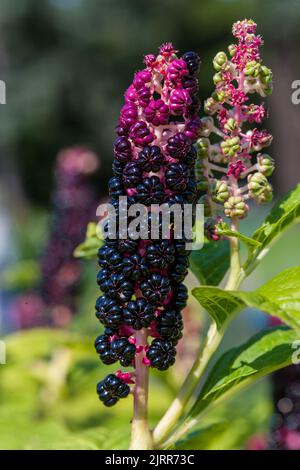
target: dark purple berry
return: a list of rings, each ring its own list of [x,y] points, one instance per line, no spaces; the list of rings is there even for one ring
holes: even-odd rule
[[[170,275],[171,279],[178,283],[182,282],[185,278],[188,272],[189,262],[189,261],[188,257],[184,256],[179,256],[176,261],[170,273]]]
[[[135,188],[138,184],[142,182],[142,172],[137,163],[133,162],[128,162],[125,167],[124,169],[123,176],[123,181],[124,185],[128,188]]]
[[[117,357],[123,367],[127,367],[131,365],[134,359],[136,351],[136,349],[135,345],[129,342],[128,338],[124,337],[122,337],[112,341],[111,346],[112,351]]]
[[[123,274],[111,274],[109,279],[108,284],[107,296],[116,300],[121,303],[124,303],[130,300],[133,294],[133,284],[127,280]]]
[[[104,364],[109,365],[115,363],[118,359],[116,355],[111,349],[111,347],[109,338],[110,337],[105,334],[98,336],[95,341],[95,348],[97,353],[98,353],[101,360]]]
[[[143,182],[139,185],[137,187],[136,202],[141,203],[149,207],[151,204],[159,204],[163,202],[165,196],[165,192],[164,187],[160,180],[157,176],[150,176],[152,177],[145,178]]]
[[[114,247],[111,247],[105,244],[99,249],[98,254],[98,263],[100,267],[106,268],[115,272],[120,272],[123,268],[123,258]]]
[[[168,278],[159,274],[152,273],[148,280],[141,282],[140,286],[143,296],[151,303],[155,305],[161,305],[166,299],[171,290],[170,283]]]
[[[102,291],[105,292],[108,290],[109,286],[108,284],[109,282],[110,271],[107,269],[104,269],[100,270],[97,276],[97,283]]]
[[[173,309],[169,309],[162,312],[157,318],[157,322],[156,329],[160,336],[164,339],[171,341],[175,345],[182,336],[183,324],[182,317],[179,311]]]
[[[184,159],[191,146],[191,142],[189,138],[183,132],[179,132],[173,136],[168,139],[168,141],[166,149],[170,156],[177,159]]]
[[[176,350],[171,341],[167,341],[162,339],[155,338],[152,342],[146,354],[151,363],[151,366],[158,369],[162,371],[166,370],[175,363]]]
[[[138,158],[136,162],[143,172],[158,172],[160,169],[164,161],[164,157],[159,147],[154,145],[152,146],[148,146],[144,147],[142,151],[138,154]]]
[[[123,184],[121,178],[115,176],[111,178],[110,179],[108,183],[109,191],[110,196],[117,197],[122,196],[124,193],[124,189]]]
[[[113,374],[109,374],[106,378],[97,384],[97,393],[99,397],[105,406],[112,406],[117,403],[118,399],[127,397],[130,391],[130,387],[123,381]]]
[[[200,58],[198,54],[192,51],[190,51],[183,54],[182,58],[186,63],[188,70],[190,74],[194,74],[198,71],[200,64]]]
[[[117,328],[121,325],[122,319],[122,311],[120,307],[115,300],[108,298],[105,294],[97,299],[96,304],[96,315],[100,322],[105,326],[112,328]]]
[[[114,150],[116,159],[120,161],[121,162],[125,163],[130,160],[132,151],[130,142],[126,137],[122,136],[119,136],[115,141]]]
[[[138,254],[136,253],[128,257],[124,258],[123,265],[123,274],[128,278],[134,281],[136,281],[146,277],[149,273],[149,271],[145,258],[142,257]]]
[[[122,177],[124,169],[124,163],[119,161],[120,160],[114,159],[112,167],[112,169],[114,176],[121,177]]]
[[[124,308],[123,315],[124,321],[127,325],[132,327],[136,330],[140,330],[142,328],[149,327],[152,322],[155,318],[155,307],[144,299],[138,298],[137,300],[128,302],[127,306],[128,307]]]
[[[168,188],[175,191],[180,192],[184,191],[186,189],[188,181],[188,167],[183,163],[172,163],[167,166],[167,169],[165,174],[166,178],[166,183]]]
[[[175,250],[174,245],[169,242],[171,241],[166,240],[162,240],[152,244],[152,243],[147,246],[146,253],[146,257],[147,261],[151,267],[159,268],[162,269],[166,269],[169,265],[173,263],[175,259]]]

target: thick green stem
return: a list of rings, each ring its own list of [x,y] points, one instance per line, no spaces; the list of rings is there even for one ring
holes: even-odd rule
[[[177,396],[163,417],[153,431],[153,441],[155,447],[160,447],[161,443],[165,442],[168,437],[182,416],[185,408],[192,396],[212,356],[218,347],[227,328],[228,324],[223,325],[222,331],[218,331],[215,323],[213,322],[208,330],[207,338],[201,351],[186,379],[179,391]],[[225,290],[234,290],[238,288],[244,276],[244,272],[241,268],[240,260],[238,239],[231,236],[230,241],[231,252],[230,271]],[[237,230],[237,220],[232,220],[232,230]]]
[[[157,425],[153,432],[153,439],[155,447],[159,446],[160,443],[164,441],[177,423],[183,412],[185,407],[189,401],[202,376],[211,357],[220,343],[223,336],[223,332],[218,331],[215,323],[212,323],[209,329],[207,336],[206,341],[200,354],[179,391],[177,396],[163,417]]]
[[[148,424],[148,396],[149,374],[149,368],[143,364],[144,351],[138,354],[137,353],[135,362],[136,368],[136,377],[134,391],[134,413],[132,423],[132,429],[130,449],[133,450],[147,450],[152,449],[152,439]],[[136,338],[136,346],[145,346],[147,342],[147,329],[143,329],[136,332],[135,336]]]

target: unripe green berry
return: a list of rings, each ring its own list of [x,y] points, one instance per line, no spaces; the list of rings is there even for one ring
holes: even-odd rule
[[[214,84],[216,85],[222,82],[223,82],[223,77],[221,72],[218,72],[214,74],[213,79]]]
[[[221,51],[220,53],[219,51],[213,60],[213,65],[216,71],[219,72],[226,63],[228,59],[226,53]]]
[[[248,207],[241,196],[231,196],[224,204],[225,211],[225,215],[232,218],[232,217],[236,217],[241,218],[245,217],[248,211]]]
[[[212,193],[212,198],[215,202],[224,203],[230,196],[228,185],[229,184],[225,181],[221,180],[215,180],[213,188]]]
[[[196,143],[197,152],[199,157],[199,158],[203,159],[208,157],[209,147],[209,140],[206,138],[200,138]]]
[[[270,202],[268,201],[272,200],[273,194],[272,186],[269,183],[266,177],[260,172],[257,172],[248,176],[248,185],[250,192],[251,196],[259,203]]]
[[[207,116],[202,118],[201,119],[200,133],[201,137],[209,137],[213,129],[214,125],[213,119],[211,116]]]
[[[214,114],[216,111],[218,103],[211,97],[206,100],[205,99],[204,105],[204,109],[205,113],[210,114]]]
[[[268,177],[269,176],[273,173],[275,166],[275,162],[273,158],[267,154],[260,154],[262,155],[258,155],[257,160],[258,168],[260,173],[262,173],[266,176]]]
[[[225,92],[223,91],[215,91],[212,95],[213,100],[217,102],[223,102],[226,96]]]
[[[221,142],[221,146],[223,154],[229,157],[234,157],[236,154],[240,149],[240,141],[238,136],[237,136],[230,139],[226,139],[226,140]]]
[[[236,45],[232,44],[228,46],[228,50],[231,57],[233,57],[236,51]]]
[[[236,128],[237,130],[237,123],[234,118],[229,118],[224,126],[225,129],[231,132],[235,130]]]
[[[209,185],[208,182],[207,178],[204,176],[202,175],[197,178],[197,189],[200,191],[207,191]]]
[[[245,74],[246,76],[250,76],[254,78],[256,78],[259,76],[261,69],[261,64],[256,61],[251,61],[247,63],[245,69]]]

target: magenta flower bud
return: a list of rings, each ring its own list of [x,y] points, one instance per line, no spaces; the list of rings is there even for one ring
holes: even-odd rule
[[[188,74],[187,66],[185,61],[181,59],[176,59],[172,61],[167,70],[167,74],[166,76],[168,80],[175,82],[179,81],[180,79]]]
[[[155,63],[156,61],[156,56],[153,54],[147,54],[149,55],[145,55],[144,59],[144,63],[146,66],[151,68]]]
[[[132,103],[127,103],[122,107],[120,115],[120,123],[124,128],[128,128],[128,129],[136,122],[138,118],[138,114],[136,105]]]
[[[115,141],[114,150],[115,156],[120,162],[124,162],[125,163],[130,159],[131,155],[131,146],[130,142],[126,137],[122,136],[119,136]]]
[[[234,163],[230,163],[228,167],[227,176],[233,176],[237,179],[239,179],[241,174],[246,170],[246,167],[241,160],[239,160]]]
[[[139,89],[145,86],[145,84],[150,82],[152,77],[151,74],[151,72],[147,70],[143,70],[136,73],[134,78],[133,83],[134,88],[138,90]]]
[[[138,96],[136,90],[133,85],[130,85],[130,86],[126,91],[124,95],[126,103],[127,102],[133,102],[133,103],[137,101]]]
[[[170,96],[170,109],[173,113],[174,114],[185,114],[188,106],[192,104],[192,101],[189,92],[184,89],[178,88],[176,89],[171,91]]]
[[[149,144],[154,140],[154,136],[153,135],[150,131],[147,125],[144,121],[137,121],[130,129],[129,137],[131,138],[134,144],[140,146],[144,146]]]
[[[169,57],[176,53],[176,52],[172,43],[170,42],[163,44],[162,45],[159,50],[159,52],[162,56],[167,57]]]
[[[162,125],[167,123],[168,122],[169,114],[169,107],[165,104],[163,100],[159,99],[160,100],[151,100],[149,104],[145,109],[145,116],[148,122],[149,122],[156,126]]]
[[[169,155],[174,158],[178,159],[179,158],[184,158],[187,153],[190,149],[191,145],[191,141],[189,137],[183,132],[180,132],[169,138],[168,141],[166,149]]]

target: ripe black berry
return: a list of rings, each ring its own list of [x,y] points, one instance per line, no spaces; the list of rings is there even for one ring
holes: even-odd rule
[[[175,262],[174,266],[170,274],[170,277],[175,281],[179,283],[183,281],[186,276],[188,272],[189,262],[189,260],[187,256],[178,256],[178,257]]]
[[[112,341],[111,347],[112,351],[117,357],[123,367],[127,367],[131,365],[134,358],[135,357],[136,349],[135,345],[129,342],[128,338],[124,337],[122,337]]]
[[[122,321],[122,311],[118,304],[117,304],[115,300],[109,298],[105,295],[97,298],[96,305],[96,315],[100,322],[105,326],[112,328],[118,328]]]
[[[104,364],[109,365],[115,363],[118,359],[115,353],[111,350],[111,346],[109,336],[105,334],[98,336],[95,341],[95,348],[97,353],[98,353],[101,360]]]
[[[109,286],[109,279],[110,271],[107,269],[103,269],[99,271],[97,277],[97,283],[99,286],[102,292],[106,292],[108,290]]]
[[[112,406],[117,403],[118,399],[127,397],[130,391],[130,387],[120,379],[113,374],[109,374],[106,378],[97,384],[97,393],[100,399],[106,407]]]
[[[118,301],[118,302],[123,303],[129,301],[133,293],[133,284],[125,278],[124,274],[111,274],[108,283],[108,287],[107,296]]]
[[[183,54],[182,59],[186,62],[188,70],[189,70],[190,74],[194,74],[198,71],[200,64],[200,59],[197,53],[193,52],[194,51],[190,51]]]
[[[183,310],[186,307],[188,298],[188,290],[186,286],[181,283],[176,286],[176,287],[172,300],[172,304],[175,308],[179,310]]]
[[[183,324],[182,317],[179,311],[177,311],[174,309],[169,309],[162,312],[157,318],[157,324],[156,328],[158,332],[162,338],[171,341],[175,345],[182,336]]]
[[[117,272],[121,271],[123,267],[123,259],[122,257],[114,247],[110,247],[109,245],[105,244],[99,249],[98,254],[98,263],[100,267],[106,268],[112,271]]]
[[[146,354],[151,363],[151,366],[158,369],[162,371],[166,370],[175,363],[176,350],[171,341],[167,341],[162,339],[154,339],[151,344]]]
[[[124,163],[119,161],[120,160],[114,159],[112,167],[113,175],[118,177],[122,177],[124,169]]]
[[[109,195],[113,197],[118,197],[123,195],[124,193],[124,189],[123,184],[121,178],[115,176],[111,178],[110,179],[108,183],[109,189]]]
[[[130,142],[126,137],[122,136],[120,136],[115,140],[114,149],[116,159],[123,163],[126,163],[131,157],[131,146]]]
[[[160,169],[164,161],[164,157],[159,147],[154,145],[155,146],[148,146],[144,147],[142,151],[138,155],[137,164],[143,172],[158,172]]]
[[[138,254],[137,253],[125,258],[124,257],[123,266],[123,274],[128,278],[134,281],[136,281],[145,277],[149,274],[149,270],[145,259]]]
[[[166,299],[171,290],[170,283],[168,278],[159,274],[152,273],[148,280],[142,282],[140,286],[143,295],[149,302],[155,304],[153,305],[158,305],[163,303]]]
[[[152,176],[144,179],[142,183],[137,186],[137,190],[136,201],[150,207],[151,204],[159,204],[164,201],[165,193],[164,187],[160,180],[157,176]]]
[[[133,327],[135,330],[139,330],[145,327],[149,327],[152,322],[155,318],[155,307],[149,303],[145,299],[139,298],[137,300],[128,302],[127,306],[128,307],[124,308],[123,315],[124,322],[129,326]]]
[[[175,164],[173,163],[168,165],[165,175],[166,175],[166,183],[168,187],[172,190],[177,191],[183,191],[186,189],[188,181],[188,167],[183,163],[177,163]]]
[[[175,258],[175,250],[174,245],[169,242],[171,241],[166,240],[162,240],[157,242],[149,244],[146,251],[146,257],[147,261],[151,267],[159,268],[163,269],[167,268],[170,264],[174,262]]]
[[[171,157],[178,159],[184,159],[191,146],[191,142],[189,138],[182,132],[179,132],[173,136],[168,139],[167,148],[166,146],[167,151]]]
[[[133,162],[128,162],[125,166],[123,174],[123,181],[124,185],[128,188],[134,188],[139,184],[142,182],[142,172],[137,163]]]

